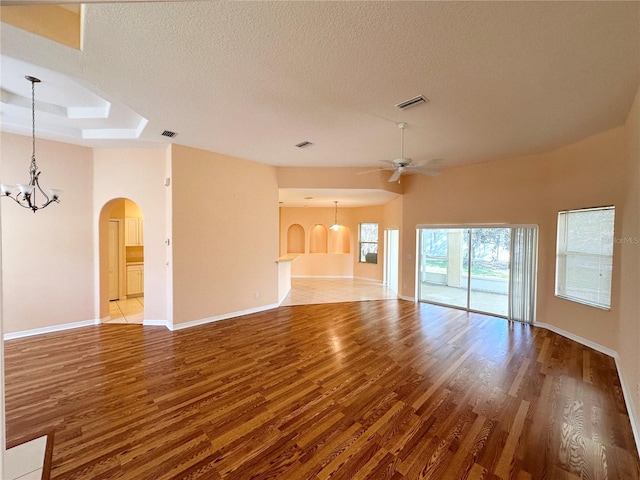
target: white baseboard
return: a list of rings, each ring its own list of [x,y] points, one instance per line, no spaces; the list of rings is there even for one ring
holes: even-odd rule
[[[278,308],[279,304],[275,303],[250,309],[242,310],[205,318],[188,322],[177,324],[168,324],[166,325],[169,330],[174,331],[197,326],[218,321],[261,312]]]
[[[640,419],[637,419],[635,413],[635,406],[633,400],[633,395],[634,391],[625,380],[624,374],[621,368],[618,355],[616,354],[614,358],[620,381],[627,410],[635,440],[637,450],[640,451],[640,424],[638,423]]]
[[[55,332],[88,326],[98,325],[102,322],[100,319],[92,319],[78,322],[63,324],[16,332],[6,333],[3,336],[4,341],[8,340],[21,338],[38,335]]]
[[[553,325],[542,322],[537,322],[532,326],[543,328],[570,339],[604,354],[608,355],[614,359],[619,378],[621,385],[622,391],[637,449],[640,451],[640,426],[636,418],[633,397],[634,389],[630,388],[626,381],[621,367],[618,353],[615,351],[599,344],[557,327]]]
[[[351,276],[334,276],[328,275],[326,276],[322,275],[292,275],[291,278],[302,278],[309,279],[313,278],[320,279],[352,279],[355,277]]]
[[[291,286],[278,301],[278,306],[281,306],[284,301],[290,292],[291,290]]]
[[[550,324],[542,322],[537,322],[532,325],[534,326],[543,328],[575,341],[583,345],[605,354],[614,358],[618,356],[617,352],[594,342],[579,336],[571,332],[566,331],[560,328]]]
[[[159,326],[164,327],[170,330],[172,330],[170,321],[165,320],[143,320],[142,326]]]

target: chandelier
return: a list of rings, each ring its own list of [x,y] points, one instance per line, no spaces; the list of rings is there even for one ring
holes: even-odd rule
[[[340,229],[340,226],[337,221],[337,208],[338,201],[334,201],[335,205],[335,212],[334,223],[330,228],[331,230],[336,231]]]
[[[48,189],[48,194],[43,190],[39,184],[39,177],[40,173],[36,164],[35,145],[35,83],[41,82],[40,79],[30,76],[24,77],[31,82],[32,108],[32,152],[31,161],[29,169],[30,178],[29,183],[15,185],[1,184],[0,189],[3,197],[7,197],[12,199],[22,207],[31,209],[34,212],[47,206],[53,202],[59,203],[60,190],[52,189]],[[43,197],[40,201],[38,199],[39,195]]]

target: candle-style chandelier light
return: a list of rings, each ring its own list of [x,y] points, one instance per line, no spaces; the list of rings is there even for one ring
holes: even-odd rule
[[[36,163],[35,144],[36,140],[35,135],[35,83],[41,82],[40,79],[30,76],[24,77],[31,82],[32,105],[32,152],[31,161],[29,169],[30,179],[28,183],[15,185],[1,184],[0,189],[3,197],[7,197],[12,199],[22,207],[30,209],[34,212],[47,206],[53,202],[59,203],[59,199],[61,191],[54,189],[49,189],[47,194],[41,187],[39,183],[39,177],[40,173]],[[39,200],[40,195],[44,198]]]

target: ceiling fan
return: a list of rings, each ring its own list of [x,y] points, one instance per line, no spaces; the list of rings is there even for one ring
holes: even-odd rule
[[[398,181],[403,174],[412,174],[414,173],[431,176],[437,176],[441,173],[438,171],[424,168],[429,165],[433,165],[441,163],[443,159],[436,159],[414,163],[412,159],[404,157],[404,131],[408,124],[404,122],[401,122],[396,124],[401,133],[401,144],[400,157],[393,160],[381,160],[390,166],[358,173],[362,174],[385,170],[394,171],[387,181],[392,182]]]

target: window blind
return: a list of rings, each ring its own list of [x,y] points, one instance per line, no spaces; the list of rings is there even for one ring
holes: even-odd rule
[[[556,271],[556,295],[566,299],[600,308],[609,309],[611,301],[611,279],[612,275],[615,207],[590,208],[589,209],[561,211],[558,215]]]

